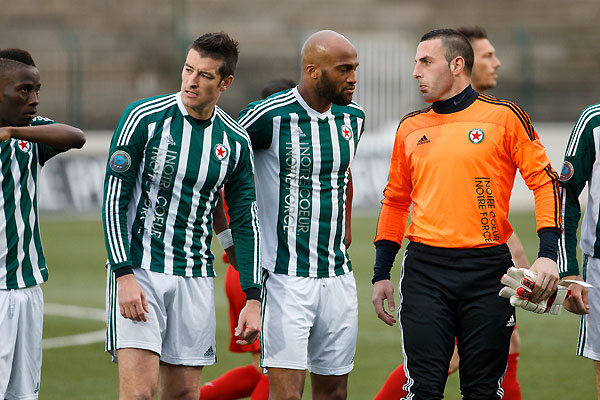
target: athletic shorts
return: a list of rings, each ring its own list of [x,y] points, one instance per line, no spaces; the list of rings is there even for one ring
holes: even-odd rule
[[[225,281],[225,290],[229,304],[229,311],[230,329],[231,337],[229,346],[229,350],[234,353],[255,352],[260,352],[260,343],[258,340],[248,345],[241,345],[235,342],[241,338],[235,336],[234,332],[239,320],[239,315],[246,303],[246,297],[243,291],[241,290],[239,274],[233,267],[232,265],[229,265],[226,272]]]
[[[590,313],[586,315],[581,315],[577,348],[577,355],[589,358],[596,361],[600,361],[600,294],[597,289],[588,290],[588,297],[590,308]],[[591,284],[596,288],[600,287],[600,258],[595,258],[587,254],[583,254],[582,277],[586,282]]]
[[[289,276],[264,270],[262,307],[263,317],[261,343],[261,366],[266,367],[303,370],[308,368],[309,372],[321,375],[344,375],[352,371],[357,338],[358,315],[356,286],[353,273],[332,277],[318,278]]]
[[[433,247],[411,241],[405,253],[399,290],[400,303],[399,312],[399,325],[402,332],[402,342],[407,380],[404,388],[416,398],[437,399],[443,398],[449,364],[454,350],[455,336],[458,349],[461,393],[465,399],[500,399],[503,394],[501,383],[506,369],[511,337],[516,321],[515,310],[507,299],[497,296],[502,286],[500,279],[509,267],[513,266],[508,247],[504,245],[478,249],[452,249]]]
[[[43,307],[43,295],[40,286],[36,285],[29,288],[0,290],[0,399],[37,399],[40,386],[42,355]]]
[[[184,277],[155,272],[137,268],[134,271],[134,277],[144,291],[150,312],[146,315],[147,321],[133,321],[122,316],[118,304],[114,273],[108,269],[107,300],[107,313],[108,323],[106,350],[115,357],[117,349],[132,348],[149,350],[159,355],[161,361],[174,365],[197,366],[216,364],[215,318],[213,277]]]

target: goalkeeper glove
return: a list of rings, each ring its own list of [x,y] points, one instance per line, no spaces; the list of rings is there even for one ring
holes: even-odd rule
[[[520,307],[528,311],[539,313],[548,313],[554,315],[559,315],[563,304],[569,293],[567,288],[563,282],[559,283],[557,290],[547,299],[538,303],[531,302],[533,288],[537,277],[535,273],[527,269],[511,267],[500,281],[506,286],[500,290],[499,296],[510,299],[510,304],[514,307]]]

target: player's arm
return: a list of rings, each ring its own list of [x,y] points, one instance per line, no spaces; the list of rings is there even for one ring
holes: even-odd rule
[[[61,150],[68,150],[74,148],[80,148],[84,145],[86,140],[83,132],[79,129],[69,125],[56,123],[41,125],[17,127],[4,127],[0,128],[0,142],[13,138],[46,145]]]
[[[108,266],[113,272],[117,282],[118,299],[121,314],[126,318],[145,322],[148,309],[144,293],[134,277],[130,252],[130,243],[127,214],[143,154],[147,136],[147,132],[140,125],[140,119],[129,117],[136,110],[133,104],[125,110],[115,131],[110,146],[104,184],[104,195],[102,207],[102,216],[108,260]]]
[[[246,304],[240,313],[239,322],[234,333],[242,339],[237,343],[248,344],[253,342],[257,339],[260,332],[260,295],[262,279],[262,270],[260,252],[260,233],[257,210],[254,180],[254,170],[252,154],[249,142],[242,142],[238,163],[230,178],[225,184],[225,197],[227,201],[230,220],[229,225],[231,229],[234,243],[240,277],[241,288],[246,295]]]
[[[515,232],[509,237],[506,243],[508,246],[514,263],[517,268],[524,268],[529,269],[530,265],[522,243],[519,238]]]
[[[600,116],[595,113],[593,108],[586,108],[579,118],[570,136],[565,154],[563,166],[560,177],[561,193],[563,207],[562,212],[564,228],[559,244],[559,254],[558,263],[560,276],[564,279],[582,280],[579,270],[579,266],[576,254],[577,242],[577,230],[581,214],[581,208],[579,197],[586,184],[592,177],[593,165],[596,158],[596,147],[593,134],[593,130],[600,126]],[[569,288],[571,295],[565,300],[564,305],[568,311],[578,314],[585,314],[589,313],[588,289],[580,285],[571,284]]]
[[[237,270],[238,270],[237,260],[235,255],[235,251],[233,243],[233,238],[229,226],[227,216],[224,205],[225,205],[222,191],[219,191],[219,195],[216,207],[213,213],[213,229],[220,244],[226,254],[230,264]]]
[[[346,203],[345,222],[345,247],[348,248],[350,247],[352,241],[351,224],[351,216],[353,196],[353,184],[352,175],[349,169],[349,179],[347,189]]]
[[[537,231],[540,242],[538,257],[530,268],[536,275],[532,301],[536,303],[547,299],[556,291],[559,279],[558,270],[556,263],[557,257],[558,242],[562,229],[560,218],[560,205],[558,179],[558,175],[552,168],[537,134],[533,128],[526,113],[515,105],[513,111],[508,115],[506,124],[508,139],[506,143],[508,151],[527,185],[534,195]]]
[[[390,311],[395,311],[395,304],[393,294],[393,288],[390,278],[390,272],[397,253],[401,245],[408,220],[411,202],[410,194],[412,186],[404,153],[404,146],[399,127],[391,157],[389,179],[385,189],[377,227],[377,234],[375,239],[376,257],[372,282],[374,286],[372,300],[377,316],[388,325],[392,326],[396,321],[392,314],[386,311],[385,306],[386,300]]]

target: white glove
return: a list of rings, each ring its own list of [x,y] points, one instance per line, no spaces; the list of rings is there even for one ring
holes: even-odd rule
[[[506,286],[500,290],[499,296],[510,299],[510,304],[514,307],[520,307],[528,311],[539,313],[548,313],[554,315],[559,315],[563,304],[568,295],[568,288],[561,283],[559,283],[557,290],[547,299],[536,304],[530,300],[532,296],[532,291],[537,277],[535,273],[523,268],[519,268],[511,267],[501,279],[501,282]]]

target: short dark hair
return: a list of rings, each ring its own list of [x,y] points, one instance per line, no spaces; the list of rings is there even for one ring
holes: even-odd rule
[[[281,91],[295,87],[296,83],[292,80],[284,78],[281,79],[273,80],[267,83],[263,88],[261,92],[262,99],[264,99],[268,97],[273,94],[277,93]]]
[[[449,64],[455,57],[460,56],[465,60],[465,68],[470,75],[471,73],[474,61],[474,53],[467,37],[456,30],[452,29],[436,29],[438,30],[433,30],[427,33],[422,36],[420,42],[436,39],[441,39],[445,52],[444,56]]]
[[[230,75],[234,75],[239,55],[238,42],[230,37],[226,32],[222,31],[221,32],[207,33],[198,38],[188,47],[187,52],[192,48],[202,56],[224,61],[218,71],[222,79]]]
[[[487,39],[488,37],[487,33],[485,29],[479,26],[473,26],[469,27],[461,27],[457,29],[457,31],[464,35],[470,41],[476,39]]]
[[[0,50],[0,59],[6,59],[19,62],[33,67],[36,67],[31,55],[28,51],[22,49],[16,48],[9,48]]]

